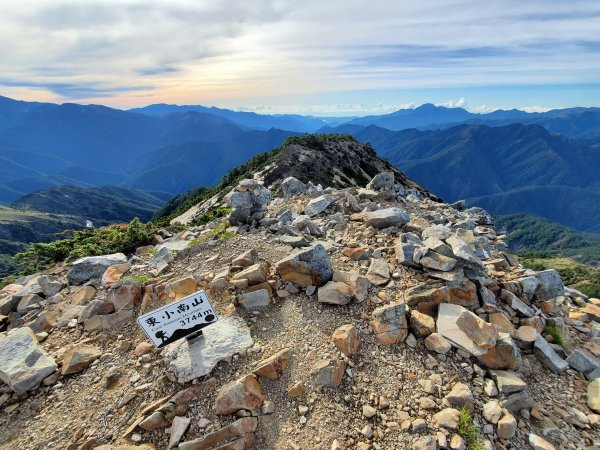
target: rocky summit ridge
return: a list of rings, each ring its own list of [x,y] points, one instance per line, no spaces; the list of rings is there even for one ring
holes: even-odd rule
[[[600,446],[600,301],[565,287],[555,270],[536,272],[522,267],[493,228],[493,220],[483,209],[446,204],[386,167],[359,184],[356,178],[312,179],[290,162],[287,170],[272,162],[205,204],[194,207],[188,217],[228,205],[227,215],[177,232],[161,231],[155,238],[156,245],[138,248],[135,255],[119,254],[89,257],[20,279],[0,290],[0,448],[94,450],[206,449],[504,449],[580,449]],[[139,315],[201,290],[205,289],[220,319],[195,340],[181,340],[156,350],[134,322]],[[324,141],[320,156],[326,157],[329,147],[343,156],[344,143]],[[283,157],[312,153],[305,146]]]

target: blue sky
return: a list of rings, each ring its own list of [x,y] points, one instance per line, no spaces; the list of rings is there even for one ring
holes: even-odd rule
[[[307,0],[300,2],[282,0],[224,1],[188,0],[159,1],[155,0],[23,0],[3,5],[0,28],[0,94],[18,99],[64,102],[98,103],[125,108],[155,103],[202,104],[271,113],[288,112],[323,115],[343,115],[383,113],[428,102],[480,111],[515,107],[533,111],[572,106],[600,106],[600,1],[496,0],[491,2],[448,0],[403,1]]]

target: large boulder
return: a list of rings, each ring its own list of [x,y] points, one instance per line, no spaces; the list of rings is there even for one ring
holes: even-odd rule
[[[76,260],[73,264],[66,277],[71,285],[80,285],[90,281],[97,284],[101,283],[102,277],[107,268],[113,265],[126,263],[128,258],[122,253],[115,253],[115,254],[99,256],[86,257]]]
[[[271,199],[271,192],[263,186],[251,179],[246,179],[241,181],[236,188],[224,198],[231,208],[231,212],[228,218],[230,224],[235,226],[240,225],[249,225],[256,221],[261,220],[264,216],[264,212],[263,208]]]
[[[370,212],[363,213],[363,220],[367,226],[372,226],[373,228],[382,229],[390,227],[401,227],[410,221],[410,219],[407,213],[398,208],[388,208]]]
[[[331,195],[326,194],[312,200],[308,203],[304,209],[304,214],[310,217],[316,216],[321,213],[334,202],[335,202],[336,198]]]
[[[289,281],[308,286],[312,285],[319,286],[332,279],[333,271],[330,258],[324,247],[320,244],[315,245],[298,251],[276,263],[276,267],[283,281]]]
[[[569,368],[569,364],[558,355],[547,341],[539,334],[534,344],[534,353],[543,364],[554,372],[559,373],[563,372]]]
[[[24,327],[17,329],[6,336],[0,343],[0,379],[7,384],[15,393],[19,394],[35,388],[45,378],[51,374],[57,369],[57,365],[52,357],[41,347],[32,330],[28,327]]]
[[[394,172],[383,172],[374,176],[372,180],[367,184],[366,189],[376,191],[386,190],[390,190],[393,188],[395,181]]]
[[[559,274],[556,270],[552,269],[539,272],[535,276],[538,282],[538,285],[535,291],[535,297],[537,301],[542,301],[549,300],[556,297],[564,295],[565,291],[563,283]]]
[[[467,311],[463,306],[445,303],[440,303],[437,320],[437,332],[449,341],[455,347],[463,350],[474,356],[481,356],[485,354],[486,350],[477,345],[459,326],[457,322],[462,313]]]
[[[286,198],[299,195],[306,192],[307,188],[306,184],[294,177],[290,176],[283,180],[280,187],[282,196]]]

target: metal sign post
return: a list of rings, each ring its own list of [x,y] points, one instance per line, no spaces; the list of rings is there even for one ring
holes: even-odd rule
[[[186,338],[191,342],[201,336],[203,328],[219,320],[205,292],[199,291],[193,294],[138,317],[137,323],[156,347],[161,348],[179,339]]]

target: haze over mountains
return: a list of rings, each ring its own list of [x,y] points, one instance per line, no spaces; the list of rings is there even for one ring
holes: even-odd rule
[[[358,118],[322,118],[293,115],[266,115],[199,106],[153,105],[126,111],[95,105],[63,104],[24,102],[0,97],[0,203],[7,204],[26,194],[62,185],[69,185],[89,188],[108,185],[159,192],[159,198],[167,198],[200,185],[209,186],[218,182],[221,176],[259,152],[278,146],[290,135],[308,132],[347,133],[361,141],[371,143],[377,152],[426,188],[448,201],[464,198],[497,214],[534,213],[581,230],[600,232],[600,183],[596,174],[600,168],[600,108],[574,108],[537,113],[514,110],[477,114],[458,108],[446,108],[429,104],[384,115]]]

